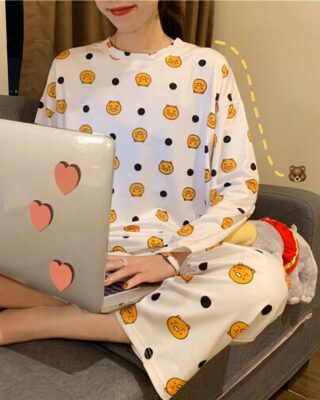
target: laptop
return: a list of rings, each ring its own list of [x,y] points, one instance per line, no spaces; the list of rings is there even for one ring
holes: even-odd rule
[[[120,283],[105,287],[105,269],[109,230],[109,213],[111,205],[113,180],[113,166],[115,151],[115,142],[111,137],[97,133],[90,134],[38,125],[0,119],[0,273],[45,293],[74,304],[93,313],[108,313],[137,301],[156,289],[160,284],[144,284],[135,288],[123,290]]]

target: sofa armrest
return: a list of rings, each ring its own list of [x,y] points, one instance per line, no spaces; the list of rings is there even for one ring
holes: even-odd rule
[[[20,96],[16,96],[0,95],[0,118],[4,119],[13,120],[24,122],[33,123],[35,119],[36,114],[39,102],[39,100],[34,98],[24,97]]]

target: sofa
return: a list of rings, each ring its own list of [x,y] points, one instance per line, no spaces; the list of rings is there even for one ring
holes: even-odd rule
[[[124,345],[104,342],[89,342],[59,339],[47,339],[16,344],[0,347],[0,399],[10,400],[155,400],[159,398],[152,385],[141,362],[136,356],[129,345]],[[258,336],[254,342],[238,345],[230,345],[205,364],[198,372],[172,399],[176,400],[211,400],[215,399],[232,400],[268,400],[303,368],[317,350],[320,334],[320,301],[319,284],[315,296],[310,304],[287,305],[284,313]],[[320,263],[320,195],[300,189],[266,185],[261,185],[255,212],[252,218],[256,219],[265,216],[278,219],[289,225],[294,224],[313,249],[316,260]],[[0,96],[0,118],[30,122],[34,121],[38,100],[29,98],[11,96]]]

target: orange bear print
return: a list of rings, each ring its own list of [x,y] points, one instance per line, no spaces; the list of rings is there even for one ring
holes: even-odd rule
[[[205,169],[204,172],[204,179],[206,183],[210,181],[211,179],[211,174],[209,169]]]
[[[166,222],[170,219],[169,218],[167,211],[166,211],[159,209],[157,210],[155,216],[156,214],[157,218],[164,222]]]
[[[248,324],[245,324],[247,323],[240,321],[236,321],[238,322],[233,323],[228,332],[227,332],[229,336],[231,336],[232,339],[234,339],[240,335],[240,333],[248,328]]]
[[[173,68],[177,68],[181,66],[182,65],[182,61],[180,57],[178,56],[174,56],[170,55],[165,58],[165,61],[168,66]]]
[[[93,130],[91,126],[87,124],[84,124],[80,126],[79,131],[84,133],[91,134],[92,134]]]
[[[123,231],[132,232],[140,232],[140,227],[137,225],[128,225],[123,228],[125,230]]]
[[[167,382],[165,390],[170,396],[172,396],[176,394],[186,382],[186,381],[176,377],[170,378]]]
[[[196,195],[196,193],[194,189],[190,187],[185,187],[182,192],[182,196],[185,201],[192,201]]]
[[[135,128],[132,133],[132,137],[135,142],[145,142],[145,139],[146,141],[148,135],[146,130],[143,128],[142,128],[138,127],[140,128]]]
[[[53,111],[50,109],[46,107],[46,114],[48,118],[50,118],[54,115],[54,111]]]
[[[67,104],[65,100],[63,98],[62,100],[58,100],[56,103],[56,111],[61,114],[64,114],[65,113],[67,108]]]
[[[215,129],[216,127],[216,115],[212,113],[209,113],[207,120],[207,126],[212,129]]]
[[[235,117],[236,112],[234,107],[231,103],[228,108],[228,112],[227,119],[231,119],[231,118]]]
[[[223,65],[222,68],[222,77],[223,79],[227,77],[228,75],[228,69],[226,65]]]
[[[132,183],[129,188],[129,190],[132,196],[135,197],[142,196],[144,192],[144,185],[140,183]]]
[[[154,236],[153,236],[149,238],[147,242],[148,248],[160,248],[164,247],[164,244],[162,239],[158,237]]]
[[[117,218],[117,215],[115,210],[113,209],[111,209],[109,213],[109,223],[113,223]]]
[[[120,113],[122,109],[121,105],[119,101],[109,101],[106,106],[106,112],[111,115],[116,115]]]
[[[48,84],[47,89],[47,93],[50,97],[55,98],[56,98],[56,83],[54,82],[52,82]]]
[[[70,55],[70,51],[69,50],[65,50],[61,52],[56,56],[56,60],[57,59],[61,60],[66,58]]]
[[[113,169],[115,170],[119,168],[120,164],[119,160],[116,156],[114,159]]]
[[[181,236],[188,236],[193,233],[194,228],[191,224],[187,224],[185,225],[176,232]]]
[[[193,91],[194,93],[203,94],[207,89],[207,84],[205,80],[201,79],[195,79],[193,82]]]
[[[120,246],[114,246],[111,251],[114,252],[127,252],[124,247]]]
[[[194,134],[192,134],[188,136],[187,141],[187,145],[190,149],[191,148],[197,149],[199,146],[201,142],[201,141],[200,137]]]
[[[95,73],[93,71],[89,70],[85,70],[80,73],[79,77],[82,84],[92,84],[94,82],[95,78]]]
[[[231,227],[233,223],[233,219],[230,217],[225,217],[222,222],[221,226],[223,229],[227,229]]]
[[[183,280],[187,283],[188,283],[193,279],[193,275],[189,274],[183,274],[185,275],[180,275]]]
[[[223,200],[223,195],[217,195],[217,193],[216,189],[212,189],[210,192],[210,205],[212,206],[217,204],[221,201]]]
[[[159,164],[158,168],[160,172],[167,175],[172,173],[174,169],[172,162],[168,161],[166,161],[162,160]]]
[[[221,168],[225,173],[229,173],[236,169],[237,165],[233,158],[229,159],[223,159],[221,164]]]
[[[190,327],[179,315],[178,315],[168,318],[167,322],[167,326],[171,334],[178,339],[182,340],[186,338],[187,337],[189,333]]]
[[[137,320],[138,312],[136,307],[135,304],[131,304],[131,305],[124,307],[120,309],[120,314],[124,323],[127,324],[132,324]]]
[[[255,271],[255,270],[248,266],[243,264],[244,263],[238,263],[230,268],[229,271],[229,277],[235,282],[239,284],[246,284],[252,281]]]
[[[258,184],[257,180],[253,179],[248,179],[250,180],[246,180],[245,182],[249,190],[251,190],[253,193],[257,193],[259,188],[259,182]]]
[[[150,75],[149,74],[144,72],[140,72],[135,76],[135,80],[138,86],[145,86],[145,87],[149,86],[152,80]]]
[[[179,116],[179,111],[177,107],[178,106],[170,105],[166,105],[163,110],[163,115],[169,120],[174,120],[178,118]]]

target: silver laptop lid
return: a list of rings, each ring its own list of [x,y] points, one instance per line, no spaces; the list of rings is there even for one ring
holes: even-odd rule
[[[109,212],[111,205],[113,174],[113,163],[115,151],[114,140],[107,136],[96,134],[91,135],[79,132],[5,120],[0,120],[0,273],[25,283],[37,289],[65,299],[93,312],[99,312],[103,302],[104,292],[105,256],[109,231]]]

